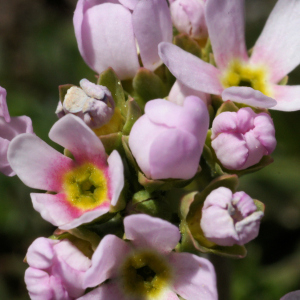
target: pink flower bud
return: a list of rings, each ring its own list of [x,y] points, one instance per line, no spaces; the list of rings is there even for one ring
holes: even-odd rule
[[[25,273],[25,281],[30,298],[34,300],[42,299],[49,300],[57,299],[66,300],[74,299],[82,295],[85,290],[83,287],[83,277],[86,271],[91,265],[90,259],[85,256],[72,244],[67,240],[61,240],[61,241],[44,238],[38,238],[33,242],[29,248],[26,256],[29,267]]]
[[[7,176],[14,176],[15,174],[10,165],[7,159],[7,153],[10,142],[13,138],[22,133],[33,133],[32,122],[30,118],[26,116],[14,117],[11,118],[7,107],[6,98],[7,93],[4,88],[0,87],[0,172]]]
[[[59,118],[63,117],[66,114],[71,113],[81,118],[89,127],[93,129],[98,128],[108,123],[112,117],[114,113],[115,104],[110,92],[105,86],[97,85],[91,82],[86,79],[81,79],[80,84],[81,88],[74,86],[70,88],[65,96],[63,104],[59,103],[57,108],[56,113]]]
[[[263,216],[263,212],[257,210],[257,208],[252,198],[244,192],[237,192],[233,194],[230,189],[224,187],[220,187],[209,194],[204,202],[200,224],[204,234],[207,239],[219,245],[226,246],[231,246],[235,244],[242,245],[257,237],[259,231],[260,221]]]
[[[223,112],[214,119],[212,126],[212,133],[211,137],[212,141],[211,145],[215,151],[217,157],[224,167],[231,170],[240,170],[245,169],[258,163],[264,155],[268,155],[272,153],[276,147],[275,130],[273,122],[270,116],[265,113],[256,114],[250,107],[240,109],[238,112]]]
[[[178,30],[179,32],[189,34],[192,38],[199,39],[207,39],[208,34],[204,12],[205,8],[205,0],[171,0],[170,3],[170,8],[172,21],[174,25]]]
[[[132,129],[129,138],[129,145],[133,155],[141,169],[148,178],[157,179],[177,178],[180,179],[189,179],[193,177],[197,171],[208,127],[209,117],[206,105],[197,96],[190,96],[185,99],[183,106],[180,106],[165,100],[160,99],[149,101],[145,107],[145,114],[137,120]]]

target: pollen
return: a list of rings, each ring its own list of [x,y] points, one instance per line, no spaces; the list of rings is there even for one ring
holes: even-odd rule
[[[225,71],[222,75],[221,82],[224,88],[227,88],[233,86],[247,86],[252,88],[261,92],[267,96],[272,96],[272,90],[268,80],[268,74],[267,69],[262,66],[255,66],[244,63],[238,60],[233,60]]]
[[[104,172],[92,164],[90,163],[86,163],[72,170],[65,174],[63,184],[63,188],[69,202],[74,206],[80,209],[85,210],[91,210],[99,206],[108,200],[108,191],[107,180]]]
[[[121,276],[123,283],[124,292],[129,296],[140,299],[154,299],[160,295],[171,282],[173,275],[172,268],[163,256],[158,253],[147,250],[141,250],[128,256],[121,268]]]

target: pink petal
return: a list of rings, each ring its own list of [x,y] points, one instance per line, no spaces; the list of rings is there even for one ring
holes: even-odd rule
[[[114,206],[116,205],[119,198],[121,192],[124,186],[124,169],[123,165],[122,160],[119,154],[115,149],[108,158],[107,162],[109,166],[108,169],[110,181],[111,197],[111,205]]]
[[[281,298],[279,299],[282,300],[299,300],[300,298],[300,290],[292,292],[291,292],[287,294]]]
[[[49,137],[55,142],[59,144],[70,151],[74,155],[76,162],[83,163],[88,161],[93,163],[100,167],[106,166],[106,155],[105,150],[101,141],[91,129],[80,118],[75,116],[71,114],[68,114],[56,122],[51,129],[49,133]]]
[[[211,0],[206,2],[206,18],[209,36],[210,38],[215,60],[220,69],[224,69],[228,67],[228,63],[233,59],[239,59],[246,62],[248,58],[244,34],[244,1],[240,0],[218,1],[220,0]]]
[[[190,133],[179,129],[169,129],[154,139],[150,149],[149,157],[151,178],[156,179],[166,179],[171,178],[190,179],[196,174],[198,167],[202,151],[202,147],[196,137]]]
[[[8,160],[12,168],[23,182],[30,187],[58,192],[62,190],[62,176],[75,165],[72,160],[58,152],[48,145],[35,135],[26,133],[19,135],[11,141],[8,150]]]
[[[7,94],[6,89],[5,89],[0,86],[0,117],[3,117],[7,123],[10,122],[10,117],[6,101],[6,96]]]
[[[237,133],[221,133],[213,140],[211,144],[215,152],[217,157],[220,161],[224,167],[233,170],[237,170],[243,166],[249,154],[248,152],[248,148],[246,147],[246,143],[242,135]]]
[[[213,265],[206,259],[197,256],[193,254],[187,253],[174,253],[172,252],[169,257],[171,263],[175,270],[175,280],[173,286],[173,290],[182,297],[186,299],[193,300],[203,299],[208,300],[216,300],[218,299],[216,283],[216,277]]]
[[[116,281],[118,280],[112,280],[110,281],[105,283],[83,296],[77,299],[78,300],[132,300],[132,297],[128,296],[125,295],[124,292],[120,286],[119,282]]]
[[[239,133],[245,133],[252,129],[255,125],[254,124],[255,117],[257,116],[254,112],[250,107],[246,107],[238,110],[237,115],[237,129]]]
[[[41,237],[35,240],[29,247],[26,256],[26,258],[28,265],[37,269],[46,269],[50,267],[53,263],[53,258],[55,257],[55,253],[53,249],[53,245],[57,244],[59,241],[57,241]]]
[[[285,76],[295,68],[300,62],[300,37],[299,33],[300,23],[300,2],[297,0],[279,0],[272,11],[262,32],[253,49],[253,52],[250,61],[255,64],[262,64],[267,65],[271,74],[270,82],[277,83]]]
[[[195,90],[188,87],[183,84],[178,80],[176,80],[169,94],[168,99],[171,102],[182,106],[186,97],[192,95],[199,97],[203,102],[207,104],[209,101],[209,95],[204,93],[200,91]]]
[[[0,137],[0,172],[7,176],[13,176],[16,174],[12,169],[7,159],[7,153],[10,142],[10,141],[7,140]],[[0,120],[1,122],[1,118]]]
[[[131,247],[124,241],[114,235],[108,234],[101,241],[99,245],[95,251],[92,258],[92,265],[86,273],[84,281],[84,287],[94,287],[108,279],[112,279],[118,275],[118,271],[127,254],[131,251]],[[106,284],[101,285],[105,286]]]
[[[150,156],[149,154],[153,139],[154,139],[162,132],[166,131],[168,128],[152,123],[146,115],[143,115],[136,121],[130,133],[129,140],[129,146],[133,155],[136,159],[137,163],[145,175],[149,178],[151,177],[149,160]]]
[[[207,63],[203,61],[197,57],[189,53],[170,43],[164,43],[159,44],[159,55],[164,63],[169,69],[173,75],[185,85],[193,89],[207,93],[220,95],[222,93],[223,89],[219,79],[221,74],[219,70],[212,65]]]
[[[134,9],[136,5],[139,1],[140,0],[119,0],[120,3],[126,7],[131,10],[135,10]]]
[[[39,212],[44,219],[49,222],[55,226],[61,226],[72,221],[81,215],[81,211],[70,204],[66,199],[64,194],[55,194],[57,195],[50,194],[46,194],[32,193],[30,194],[34,209]]]
[[[161,42],[172,42],[173,31],[172,30],[172,24],[170,11],[166,0],[140,0],[135,7],[132,16],[133,27],[134,31],[140,51],[141,58],[144,66],[153,72],[162,62],[158,54],[158,44]]]
[[[214,120],[212,126],[212,133],[211,138],[214,139],[221,133],[225,133],[236,132],[237,126],[237,113],[233,112],[226,111],[218,115]]]
[[[25,272],[25,281],[27,289],[29,293],[30,298],[33,300],[53,300],[54,295],[52,289],[50,285],[50,279],[48,274],[44,271],[37,269],[29,267]]]
[[[274,99],[267,96],[263,94],[259,91],[253,89],[249,87],[241,87],[233,86],[224,90],[222,94],[222,99],[225,101],[230,100],[236,102],[241,103],[252,106],[262,108],[271,108],[275,106],[277,102]]]
[[[121,80],[133,78],[139,67],[137,52],[133,31],[132,22],[132,16],[129,10],[119,4],[106,3],[94,6],[86,11],[83,17],[81,28],[81,42],[79,39],[78,44],[83,43],[78,47],[82,50],[81,55],[89,66],[98,73],[101,73],[109,67],[112,67]]]
[[[125,234],[127,239],[131,240],[132,244],[137,248],[147,248],[156,250],[161,253],[168,253],[173,250],[179,241],[181,236],[179,231],[177,227],[168,222],[161,219],[142,214],[127,216],[124,220]]]
[[[300,96],[299,98],[300,92],[300,85],[292,86],[273,85],[274,94],[274,98],[275,98],[277,102],[277,105],[273,106],[271,109],[282,111],[295,111],[300,110]]]

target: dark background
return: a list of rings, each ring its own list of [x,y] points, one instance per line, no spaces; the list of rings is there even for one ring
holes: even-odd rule
[[[77,0],[0,0],[0,85],[8,91],[7,102],[11,116],[27,115],[32,118],[35,133],[53,146],[47,135],[50,128],[57,118],[54,113],[58,100],[58,85],[69,83],[78,85],[80,79],[85,78],[94,81],[94,74],[85,64],[79,54],[73,29],[72,18]],[[300,186],[299,182],[300,158],[300,144],[299,140],[300,112],[289,113],[272,111],[278,144],[273,156],[275,160],[273,164],[257,173],[249,175],[241,179],[240,189],[245,191],[253,197],[266,203],[266,212],[262,223],[259,237],[247,245],[248,255],[244,260],[229,260],[231,271],[225,276],[231,280],[231,300],[276,300],[289,291],[300,289]],[[32,190],[23,185],[17,177],[8,178],[0,174],[0,300],[11,299],[15,300],[28,299],[23,277],[27,265],[22,262],[28,247],[37,236],[50,236],[54,228],[45,221],[40,216],[32,207],[29,194]],[[248,48],[251,48],[259,35],[267,17],[276,0],[247,0],[246,5],[247,24],[246,28]],[[300,84],[300,71],[299,67],[290,74],[290,84]]]

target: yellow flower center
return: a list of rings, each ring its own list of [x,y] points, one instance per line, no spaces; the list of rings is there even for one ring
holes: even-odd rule
[[[126,294],[128,294],[132,297],[136,297],[139,299],[149,299],[156,298],[170,283],[172,279],[172,271],[171,267],[168,263],[164,257],[157,253],[147,250],[136,252],[128,257],[121,268],[121,275],[124,289]]]
[[[256,90],[258,90],[267,96],[272,96],[272,90],[270,85],[268,82],[268,74],[267,69],[262,66],[253,66],[242,62],[238,60],[233,60],[223,74],[221,78],[221,82],[224,88],[227,88],[233,86],[246,86],[251,87]]]
[[[107,181],[104,172],[92,164],[90,163],[86,163],[72,170],[65,174],[63,182],[63,188],[67,196],[67,199],[71,204],[80,209],[87,210],[91,210],[100,205],[108,199],[108,190]]]

